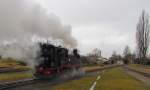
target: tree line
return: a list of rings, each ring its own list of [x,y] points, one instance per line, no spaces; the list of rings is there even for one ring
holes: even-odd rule
[[[149,37],[150,39],[150,30],[149,17],[148,13],[146,13],[143,9],[141,16],[140,15],[139,20],[136,26],[136,36],[135,34],[136,42],[136,47],[135,51],[136,49],[135,53],[131,53],[129,46],[126,46],[123,52],[122,59],[123,60],[125,64],[131,63],[146,64],[150,64],[150,58],[148,58],[148,52],[150,40]],[[112,58],[110,59],[114,58],[115,54],[114,56],[114,52],[110,58]]]

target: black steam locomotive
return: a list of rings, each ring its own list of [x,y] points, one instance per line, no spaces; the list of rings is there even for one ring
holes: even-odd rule
[[[53,78],[51,77],[59,75],[65,72],[67,72],[73,69],[79,69],[81,66],[80,55],[78,53],[77,49],[74,49],[72,53],[74,54],[69,54],[69,53],[68,49],[61,47],[57,47],[51,44],[47,43],[39,43],[40,47],[39,60],[40,63],[36,66],[36,69],[35,76],[39,78]]]

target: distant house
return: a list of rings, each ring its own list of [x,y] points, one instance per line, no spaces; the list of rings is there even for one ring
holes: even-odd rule
[[[93,56],[89,56],[88,59],[89,63],[92,64],[97,64],[97,57]]]
[[[123,60],[117,60],[116,63],[117,64],[121,65],[124,64]]]
[[[101,57],[99,58],[98,59],[97,63],[100,64],[111,64],[111,60],[110,60],[106,58]]]

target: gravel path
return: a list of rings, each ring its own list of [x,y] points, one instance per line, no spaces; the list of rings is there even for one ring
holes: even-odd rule
[[[138,80],[142,81],[144,83],[148,86],[150,87],[150,78],[148,77],[146,77],[136,72],[131,71],[125,67],[122,69],[128,74],[134,77]]]

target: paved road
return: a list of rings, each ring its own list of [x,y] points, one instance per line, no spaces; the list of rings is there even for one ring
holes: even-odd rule
[[[146,77],[136,72],[131,71],[124,67],[123,70],[128,74],[134,77],[138,80],[142,81],[144,83],[148,86],[150,87],[150,78],[148,77]]]

